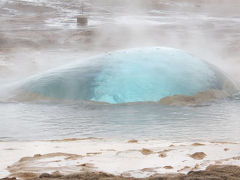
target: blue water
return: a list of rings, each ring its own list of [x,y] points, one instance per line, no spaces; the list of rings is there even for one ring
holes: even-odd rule
[[[145,101],[158,101],[162,98],[174,95],[194,95],[200,92],[212,89],[223,90],[226,83],[231,83],[229,79],[214,67],[199,58],[180,50],[169,48],[158,47],[154,48],[142,48],[118,51],[102,55],[89,59],[86,64],[80,63],[76,63],[56,69],[50,71],[33,77],[26,81],[23,86],[27,93],[33,93],[58,99],[80,100],[106,102],[111,104]]]

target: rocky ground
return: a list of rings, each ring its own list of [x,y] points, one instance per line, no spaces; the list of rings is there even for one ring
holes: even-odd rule
[[[161,175],[157,174],[152,176],[148,178],[135,178],[129,177],[115,176],[110,174],[99,172],[88,172],[77,174],[66,175],[62,175],[58,173],[51,174],[45,173],[41,174],[39,177],[35,178],[31,178],[31,175],[30,177],[24,179],[39,180],[239,180],[240,178],[240,168],[239,166],[217,165],[210,165],[212,166],[208,166],[206,170],[200,171],[192,171],[187,174],[188,175],[180,174],[175,174]],[[12,177],[14,178],[4,178],[0,180],[15,180],[16,178]]]

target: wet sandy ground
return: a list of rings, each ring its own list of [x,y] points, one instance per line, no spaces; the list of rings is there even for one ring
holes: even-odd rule
[[[0,142],[0,177],[2,177],[35,178],[39,176],[43,173],[68,175],[70,174],[90,172],[102,172],[112,174],[116,176],[131,177],[141,178],[165,174],[185,174],[191,171],[196,171],[203,170],[210,165],[240,165],[240,143],[214,142],[174,142],[154,140],[128,140],[128,141],[93,138],[85,138],[83,139],[71,139],[48,141],[24,141]]]

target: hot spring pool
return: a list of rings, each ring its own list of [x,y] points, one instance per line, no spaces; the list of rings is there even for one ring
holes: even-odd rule
[[[156,139],[174,141],[240,141],[240,122],[239,118],[240,114],[240,97],[235,97],[232,99],[219,100],[208,104],[194,107],[190,106],[165,106],[158,104],[145,103],[143,104],[122,104],[118,105],[89,103],[65,103],[33,102],[29,103],[23,102],[0,103],[1,114],[0,129],[0,140],[32,140],[55,139],[61,139],[78,137],[98,137],[118,139]]]
[[[33,76],[12,86],[14,90],[9,92],[16,93],[16,97],[8,101],[1,101],[0,106],[0,140],[14,140],[59,139],[79,137],[129,138],[155,138],[163,140],[179,141],[198,140],[215,140],[240,141],[240,123],[239,119],[240,113],[240,106],[239,95],[233,95],[237,90],[233,83],[218,69],[202,60],[183,51],[167,48],[146,48],[118,51],[88,59],[86,63],[75,63]],[[162,98],[178,94],[191,96],[207,90],[217,90],[227,94],[224,98],[216,99],[189,106],[165,106],[157,102]],[[127,103],[140,101],[145,103]]]

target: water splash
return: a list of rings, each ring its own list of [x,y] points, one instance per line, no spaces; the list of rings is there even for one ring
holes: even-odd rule
[[[46,97],[57,99],[79,100],[105,102],[114,104],[117,103],[123,103],[145,101],[158,101],[163,98],[175,95],[183,95],[192,96],[203,91],[214,90],[222,90],[229,93],[235,88],[230,80],[214,66],[207,63],[199,58],[180,50],[170,48],[156,47],[154,48],[141,48],[117,51],[88,59],[87,63],[76,63],[46,72],[42,74],[34,76],[25,81],[22,87],[26,93],[31,93]]]

